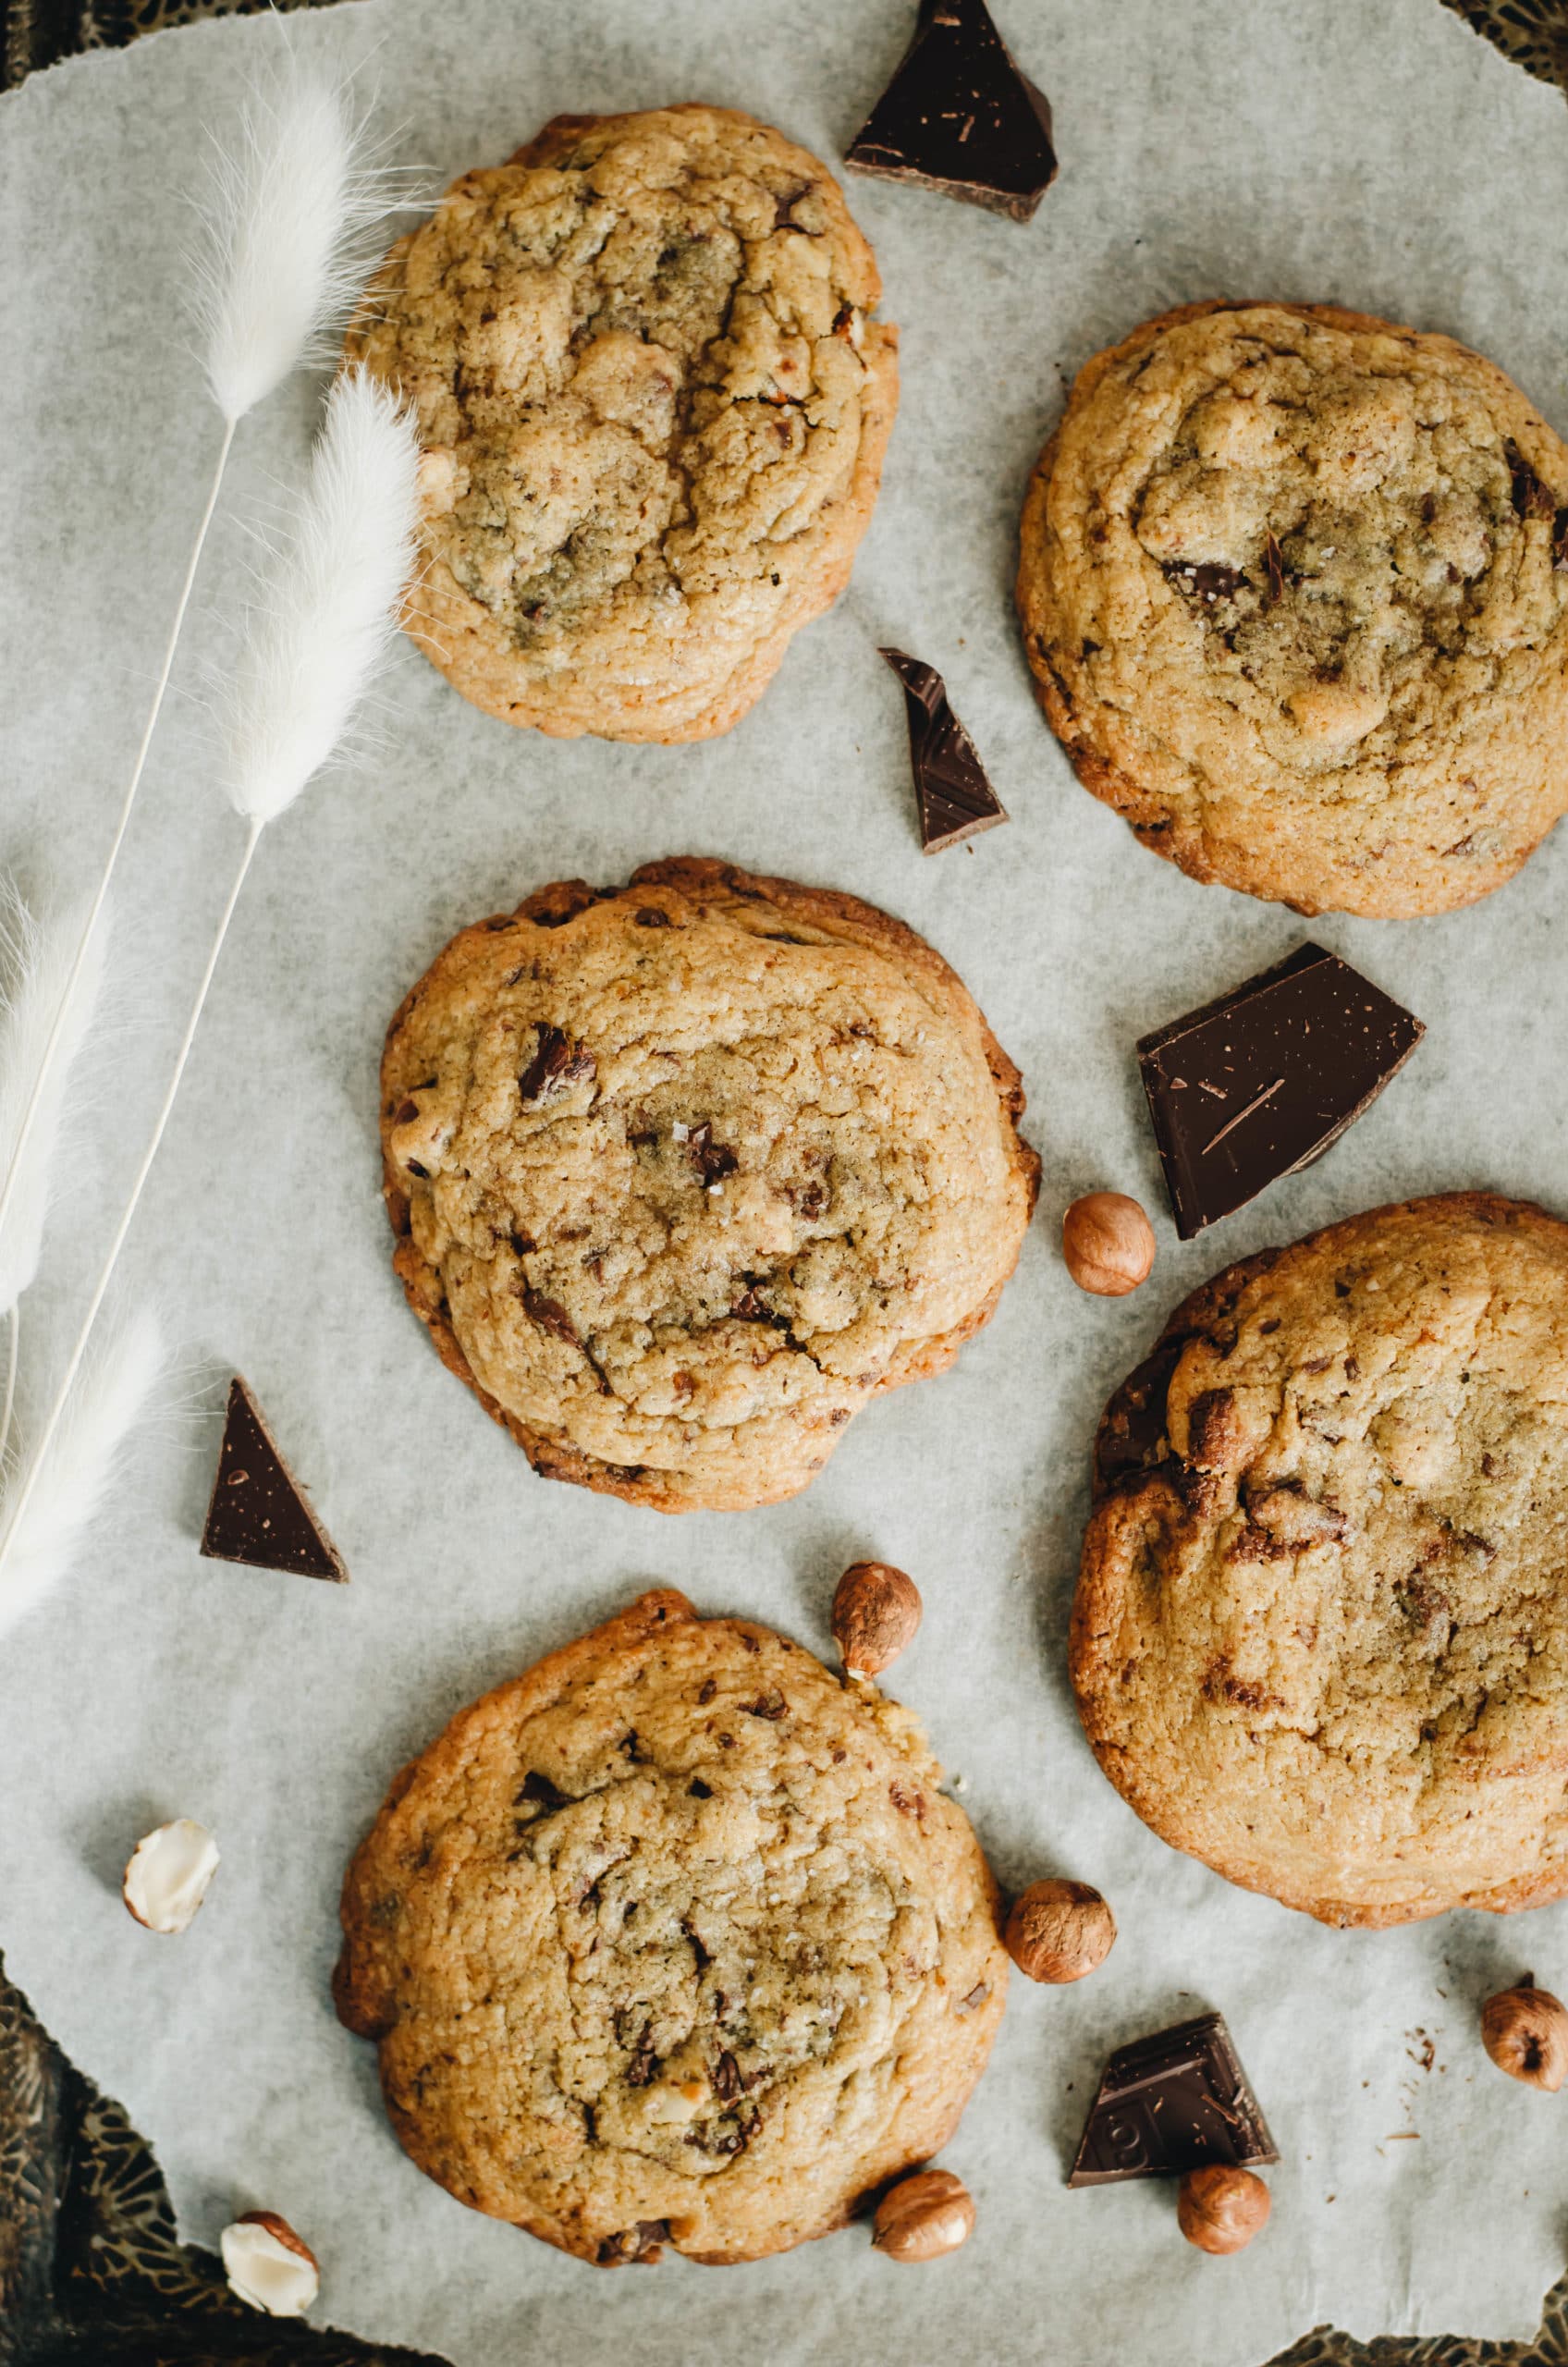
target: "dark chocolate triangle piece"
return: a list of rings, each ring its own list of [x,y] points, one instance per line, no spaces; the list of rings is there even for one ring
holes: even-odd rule
[[[1210,2163],[1246,2165],[1277,2162],[1280,2157],[1221,2016],[1212,2013],[1119,2048],[1106,2063],[1068,2183],[1076,2189],[1148,2176],[1175,2175]]]
[[[219,1461],[201,1544],[203,1556],[341,1583],[348,1583],[349,1572],[288,1469],[245,1381],[237,1376],[231,1382]]]
[[[1184,1240],[1244,1205],[1273,1182],[1315,1161],[1364,1112],[1415,1050],[1425,1031],[1422,1024],[1343,961],[1311,942],[1226,996],[1147,1036],[1136,1049],[1177,1232]]]
[[[1004,822],[1010,818],[990,785],[970,737],[949,705],[942,678],[931,666],[891,648],[880,653],[904,685],[912,763],[918,803],[923,852],[930,854]]]
[[[983,0],[922,0],[916,31],[893,78],[845,155],[850,167],[871,175],[920,183],[1024,222],[1032,216],[1058,169],[1048,101],[1014,63]]]

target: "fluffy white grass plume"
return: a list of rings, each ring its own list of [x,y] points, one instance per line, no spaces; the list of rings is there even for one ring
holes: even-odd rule
[[[204,192],[196,200],[202,237],[193,261],[202,360],[214,402],[231,425],[263,399],[337,327],[352,305],[374,253],[373,233],[398,195],[392,178],[371,148],[365,116],[343,76],[325,63],[307,63],[288,48],[280,66],[249,93],[232,135],[212,141]]]
[[[413,422],[389,393],[361,370],[342,374],[332,387],[307,486],[285,538],[263,572],[227,700],[224,731],[223,784],[238,812],[260,826],[276,817],[340,745],[355,708],[386,654],[414,562],[419,444]]]
[[[34,1070],[25,1074],[14,1140],[0,1149],[0,1234],[6,1230],[21,1188],[21,1160],[40,1121],[67,1032],[67,1003],[88,965],[91,938],[116,866],[168,685],[203,548],[217,504],[238,422],[334,329],[351,306],[374,251],[374,226],[401,193],[372,151],[365,120],[343,75],[326,64],[306,64],[285,41],[282,56],[251,89],[229,138],[214,140],[204,203],[198,202],[201,234],[191,265],[203,362],[211,392],[226,423],[146,719],[102,875]]]
[[[11,1208],[0,1237],[0,1317],[14,1314],[18,1301],[35,1277],[41,1257],[54,1159],[67,1106],[70,1073],[89,1031],[102,986],[107,931],[102,922],[90,935],[87,959],[72,982],[77,951],[85,932],[87,901],[42,918],[34,917],[12,883],[0,880],[0,954],[10,975],[0,1009],[0,1172],[9,1172],[17,1155],[22,1118],[57,1012],[64,1009],[65,1020],[24,1150],[19,1158]]]
[[[411,560],[417,505],[418,443],[412,423],[388,394],[356,372],[335,385],[293,529],[264,577],[249,622],[251,639],[235,668],[224,779],[230,799],[248,824],[246,839],[161,1106],[43,1429],[15,1490],[7,1527],[0,1530],[0,1625],[17,1556],[27,1557],[34,1502],[55,1501],[51,1474],[58,1441],[80,1425],[72,1390],[173,1109],[228,929],[261,836],[336,750],[393,636]]]
[[[66,1573],[79,1539],[105,1498],[120,1466],[124,1446],[165,1368],[165,1351],[157,1318],[144,1310],[116,1328],[86,1367],[33,1470],[24,1503],[18,1489],[14,1509],[0,1502],[0,1633],[4,1633],[41,1600]]]

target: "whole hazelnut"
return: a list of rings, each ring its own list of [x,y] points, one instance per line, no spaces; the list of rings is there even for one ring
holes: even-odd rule
[[[888,1666],[913,1642],[922,1621],[922,1600],[913,1582],[901,1569],[878,1562],[862,1562],[850,1566],[838,1582],[829,1623],[848,1675],[858,1677],[873,1677]]]
[[[875,2214],[873,2246],[896,2263],[914,2264],[938,2258],[962,2247],[973,2231],[976,2216],[973,2199],[961,2180],[949,2171],[928,2170],[904,2179],[885,2196]]]
[[[1492,2062],[1512,2078],[1550,2092],[1559,2091],[1568,2075],[1568,2011],[1554,1994],[1537,1987],[1528,1977],[1517,1986],[1489,1998],[1483,2006],[1481,2023],[1484,2046]]]
[[[1271,2195],[1263,2181],[1248,2170],[1229,2165],[1210,2165],[1183,2172],[1178,2189],[1178,2222],[1182,2235],[1195,2247],[1212,2255],[1228,2255],[1244,2249],[1266,2226],[1271,2212]]]
[[[1102,1895],[1091,1886],[1068,1880],[1048,1880],[1031,1884],[1013,1903],[1005,1929],[1005,1944],[1017,1968],[1033,1981],[1055,1984],[1072,1983],[1093,1972],[1107,1956],[1117,1934],[1113,1913]]]
[[[1079,1198],[1067,1208],[1062,1224],[1063,1254],[1070,1276],[1081,1289],[1096,1295],[1121,1296],[1137,1289],[1148,1276],[1156,1258],[1156,1238],[1147,1216],[1136,1200],[1119,1193],[1095,1192]]]

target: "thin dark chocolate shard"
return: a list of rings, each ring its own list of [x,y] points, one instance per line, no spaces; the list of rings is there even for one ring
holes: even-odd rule
[[[237,1375],[231,1382],[217,1469],[200,1547],[202,1556],[347,1584],[349,1573],[287,1466],[245,1381]]]
[[[934,853],[1010,819],[989,782],[971,739],[950,708],[942,677],[930,666],[898,650],[884,648],[880,653],[901,681],[905,693],[912,767],[917,796],[923,852]]]
[[[1279,2154],[1222,2017],[1213,2012],[1115,2050],[1102,2073],[1068,2182],[1075,2189],[1149,2176],[1172,2175],[1209,2164],[1245,2165],[1278,2162]]]
[[[1311,942],[1228,995],[1140,1039],[1137,1053],[1173,1216],[1183,1240],[1247,1203],[1273,1182],[1317,1160],[1367,1108],[1410,1056],[1425,1033],[1423,1024],[1338,957]]]
[[[631,2264],[655,2264],[659,2262],[663,2244],[669,2239],[669,2224],[667,2218],[654,2221],[636,2221],[631,2227],[603,2239],[598,2248],[596,2258],[599,2264],[608,2266]]]
[[[525,1287],[521,1294],[523,1306],[531,1319],[542,1330],[572,1346],[581,1348],[582,1343],[570,1316],[559,1302],[531,1287]]]
[[[1515,442],[1510,439],[1504,444],[1504,454],[1510,472],[1512,503],[1521,520],[1535,518],[1555,520],[1558,504],[1556,496],[1525,458]]]
[[[845,153],[849,166],[868,175],[918,183],[1023,222],[1031,218],[1058,169],[1048,100],[1016,65],[983,0],[923,0],[912,43],[867,120]]]
[[[711,1124],[704,1122],[691,1130],[687,1142],[688,1154],[704,1186],[711,1186],[737,1171],[739,1163],[738,1154],[729,1147],[713,1141]]]
[[[565,1093],[577,1084],[593,1081],[596,1073],[596,1058],[582,1045],[571,1043],[561,1030],[546,1023],[538,1026],[534,1051],[519,1078],[521,1098],[525,1105],[542,1102]]]
[[[1242,591],[1251,588],[1249,579],[1243,571],[1220,562],[1195,563],[1175,560],[1165,563],[1163,572],[1177,591],[1210,607],[1222,601],[1234,601]]]

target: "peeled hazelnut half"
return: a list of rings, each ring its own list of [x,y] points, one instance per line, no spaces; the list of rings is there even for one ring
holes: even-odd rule
[[[199,1822],[182,1818],[154,1829],[139,1842],[125,1870],[122,1884],[123,1901],[133,1917],[147,1928],[165,1936],[184,1932],[202,1903],[219,1862],[219,1853],[212,1833]]]
[[[1157,1244],[1150,1221],[1138,1202],[1123,1194],[1097,1191],[1080,1197],[1067,1208],[1062,1225],[1063,1256],[1070,1276],[1080,1288],[1092,1294],[1120,1296],[1130,1293],[1145,1282],[1155,1262]]]
[[[878,1562],[862,1562],[848,1567],[837,1586],[829,1623],[848,1675],[861,1678],[876,1676],[913,1641],[922,1619],[922,1599],[913,1582],[901,1569]]]
[[[1552,2093],[1560,2091],[1568,2074],[1568,2011],[1556,1996],[1527,1981],[1486,2001],[1481,2018],[1483,2043],[1492,2062],[1512,2078]]]
[[[1212,2255],[1224,2256],[1243,2250],[1267,2225],[1271,2212],[1271,2195],[1263,2181],[1248,2170],[1230,2165],[1210,2165],[1182,2173],[1178,2189],[1178,2221],[1182,2233],[1192,2245]]]
[[[1031,1885],[1013,1902],[1003,1938],[1010,1956],[1028,1979],[1062,1985],[1080,1980],[1096,1969],[1109,1953],[1116,1938],[1115,1919],[1107,1902],[1094,1887],[1068,1880],[1046,1880]]]
[[[249,2306],[274,2316],[300,2317],[315,2300],[320,2287],[319,2265],[314,2255],[283,2217],[270,2212],[247,2213],[223,2229],[219,2243],[228,2287]]]
[[[874,2216],[874,2247],[894,2262],[918,2265],[960,2249],[973,2231],[976,2217],[974,2201],[961,2180],[948,2171],[927,2170],[902,2180],[883,2198]]]

